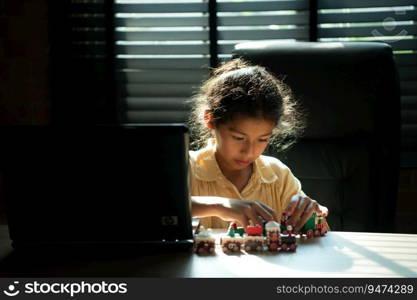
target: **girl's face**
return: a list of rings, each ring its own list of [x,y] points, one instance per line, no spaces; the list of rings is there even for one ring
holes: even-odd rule
[[[272,134],[275,123],[267,120],[243,116],[237,116],[230,122],[213,127],[215,134],[217,146],[216,153],[216,157],[220,166],[223,170],[234,171],[242,170],[250,166],[264,151]]]

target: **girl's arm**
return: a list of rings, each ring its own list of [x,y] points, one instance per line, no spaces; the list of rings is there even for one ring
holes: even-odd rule
[[[228,198],[207,196],[191,196],[192,204],[192,217],[205,217],[216,216],[226,221],[237,221],[243,226],[248,226],[251,222],[255,225],[262,225],[262,220],[277,220],[277,217],[273,209],[266,205],[258,201],[252,200],[244,200]]]

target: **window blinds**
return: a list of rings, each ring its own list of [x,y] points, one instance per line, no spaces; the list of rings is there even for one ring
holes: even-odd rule
[[[329,0],[319,0],[318,23],[318,33],[319,41],[379,41],[388,43],[392,46],[399,73],[402,97],[402,149],[417,148],[417,23],[417,9],[415,0],[341,0],[337,1]]]
[[[204,79],[208,76],[211,56],[215,55],[220,60],[230,59],[235,43],[254,40],[279,40],[292,41],[309,39],[309,0],[258,0],[236,1],[217,0],[215,15],[217,23],[216,32],[211,42],[216,43],[217,53],[210,53],[209,0],[150,0],[139,1],[127,0],[115,0],[116,75],[119,96],[125,112],[123,122],[184,122],[188,116],[188,109],[184,103],[193,94]]]
[[[194,90],[207,75],[210,60],[209,45],[208,10],[207,2],[200,0],[161,1],[155,0],[133,1],[115,0],[116,77],[120,101],[124,106],[125,116],[123,122],[184,122],[187,117],[187,110],[185,100],[189,98]]]
[[[235,44],[255,40],[265,40],[269,41],[274,40],[287,41],[285,42],[300,40],[309,41],[309,0],[289,0],[285,1],[281,0],[259,1],[237,1],[217,0],[218,31],[219,57],[222,60],[230,59]]]

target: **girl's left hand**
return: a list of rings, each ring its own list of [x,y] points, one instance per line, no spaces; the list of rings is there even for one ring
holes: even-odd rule
[[[320,204],[316,201],[306,196],[300,195],[294,195],[291,199],[289,205],[285,211],[285,213],[289,218],[287,225],[291,225],[294,229],[294,233],[298,233],[298,232],[309,219],[313,213],[323,216],[324,231],[330,231],[330,229],[325,218],[328,214],[328,209]]]

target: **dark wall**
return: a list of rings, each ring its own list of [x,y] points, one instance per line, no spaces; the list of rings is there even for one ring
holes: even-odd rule
[[[48,48],[47,9],[46,0],[0,0],[0,124],[40,124],[49,122],[48,76]]]
[[[0,125],[29,124],[44,124],[50,121],[50,105],[48,79],[48,21],[46,0],[0,0]],[[1,195],[1,177],[0,179],[0,223],[4,222],[4,207]]]

